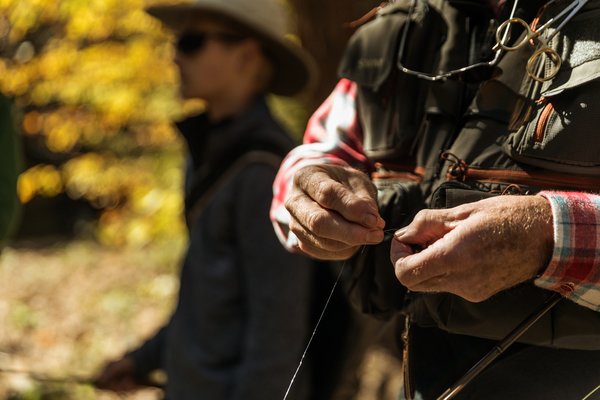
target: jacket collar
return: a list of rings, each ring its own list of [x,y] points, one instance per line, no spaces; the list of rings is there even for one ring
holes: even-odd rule
[[[176,124],[187,144],[189,152],[196,167],[206,163],[212,164],[226,158],[229,151],[243,143],[249,143],[263,136],[265,130],[259,128],[265,125],[275,124],[269,111],[264,96],[260,96],[248,108],[236,116],[230,117],[216,123],[211,122],[205,113],[190,117]]]

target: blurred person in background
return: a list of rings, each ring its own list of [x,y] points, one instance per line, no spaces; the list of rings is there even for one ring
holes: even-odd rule
[[[177,36],[175,61],[180,71],[182,96],[187,99],[198,98],[206,102],[206,111],[179,123],[178,128],[188,144],[189,162],[185,191],[186,215],[189,231],[189,247],[182,266],[180,291],[177,306],[168,324],[140,347],[107,364],[95,380],[97,388],[118,391],[128,391],[140,389],[152,371],[162,369],[167,373],[166,397],[170,399],[230,399],[259,400],[283,398],[308,336],[311,272],[307,258],[289,253],[279,244],[268,219],[273,180],[282,157],[293,147],[293,141],[271,115],[265,100],[266,92],[288,96],[300,93],[313,79],[313,62],[304,52],[283,37],[287,30],[284,10],[276,0],[197,0],[191,4],[155,6],[146,10],[174,31]],[[307,375],[298,378],[289,398],[306,399],[309,395]]]
[[[19,173],[19,151],[17,131],[13,114],[13,109],[11,101],[0,93],[0,249],[5,243],[5,242],[15,227],[18,217],[19,203],[17,195],[17,181]]]

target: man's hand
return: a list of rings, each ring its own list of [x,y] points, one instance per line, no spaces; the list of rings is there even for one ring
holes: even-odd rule
[[[547,200],[540,196],[501,196],[445,210],[422,210],[409,226],[397,232],[392,242],[391,257],[398,280],[411,290],[426,292],[449,292],[474,302],[486,300],[496,293],[532,278],[546,266],[550,259],[553,247],[552,210]]]
[[[108,363],[100,373],[93,381],[95,387],[104,390],[108,390],[116,392],[127,392],[141,389],[143,387],[136,381],[136,366],[133,360],[127,356],[122,359]]]
[[[376,189],[365,174],[352,168],[332,165],[305,166],[295,174],[293,188],[285,205],[292,217],[289,229],[299,238],[299,249],[310,256],[322,259],[347,259],[363,244],[377,244],[383,240],[383,228],[385,224],[378,211]]]

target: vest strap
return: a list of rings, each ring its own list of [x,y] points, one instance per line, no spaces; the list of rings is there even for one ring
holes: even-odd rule
[[[446,175],[447,179],[451,181],[476,181],[492,183],[503,183],[515,185],[525,185],[534,187],[544,190],[567,190],[588,191],[594,193],[600,193],[600,177],[596,176],[589,176],[561,173],[552,171],[548,171],[497,169],[487,169],[469,166],[465,161],[459,159],[450,153],[446,152],[441,156],[451,162]]]

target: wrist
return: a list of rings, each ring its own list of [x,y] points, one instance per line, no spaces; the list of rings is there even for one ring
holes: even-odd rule
[[[532,214],[532,218],[535,218],[537,227],[536,232],[536,236],[540,238],[541,253],[542,255],[541,260],[543,260],[536,274],[536,278],[544,274],[552,258],[553,254],[555,240],[553,218],[553,212],[551,204],[549,200],[542,196],[538,195],[536,196],[532,196],[535,204],[535,208]]]

